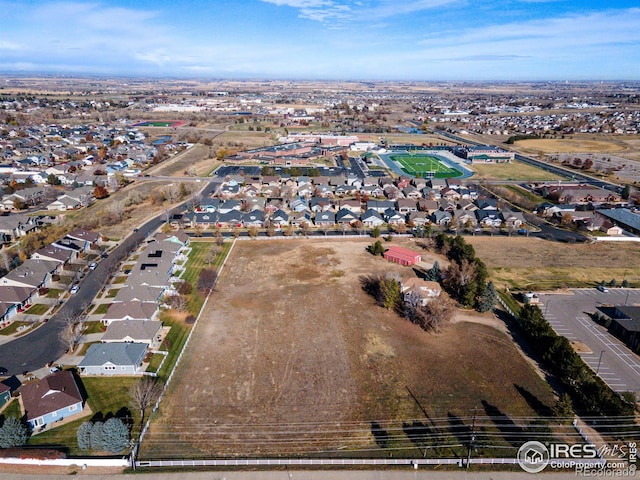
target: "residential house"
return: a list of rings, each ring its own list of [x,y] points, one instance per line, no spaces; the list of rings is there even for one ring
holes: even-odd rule
[[[502,210],[500,216],[505,225],[508,230],[516,230],[520,228],[527,223],[522,212],[516,212],[508,210]]]
[[[42,378],[22,385],[20,389],[20,399],[28,424],[34,429],[51,424],[82,412],[84,405],[84,401],[77,383],[71,371],[58,371]]]
[[[47,210],[52,211],[63,211],[76,210],[82,207],[81,202],[70,196],[65,194],[59,197],[54,201],[47,206]]]
[[[336,221],[335,215],[333,212],[326,211],[322,212],[317,212],[314,218],[314,223],[316,226],[323,227],[331,226],[335,225]]]
[[[77,258],[76,252],[69,250],[59,248],[52,245],[48,245],[38,250],[32,254],[31,258],[37,260],[44,260],[58,262],[64,265],[73,260]]]
[[[119,300],[116,296],[101,320],[104,325],[108,326],[115,322],[128,321],[137,321],[139,322],[150,321],[156,318],[158,313],[157,291],[154,299],[145,301],[137,300],[124,301],[122,296]],[[124,287],[125,292],[129,287]]]
[[[453,216],[452,216],[451,212],[447,211],[435,210],[431,215],[431,219],[432,223],[437,224],[435,225],[445,226],[450,224],[452,220]]]
[[[3,328],[11,323],[13,317],[18,313],[38,295],[37,291],[34,287],[10,285],[0,285],[0,328]]]
[[[242,222],[245,227],[257,227],[259,228],[264,226],[265,222],[265,217],[264,212],[256,210],[256,211],[247,212],[243,214],[242,218]]]
[[[496,210],[484,210],[480,209],[473,212],[475,213],[478,225],[482,227],[486,227],[499,228],[502,224],[502,220],[500,212]]]
[[[349,199],[347,200],[340,200],[338,203],[338,207],[341,209],[346,209],[358,215],[362,212],[362,205],[360,200],[354,199]]]
[[[106,376],[123,375],[135,375],[143,373],[141,368],[147,351],[147,344],[139,343],[113,342],[115,343],[98,343],[90,345],[84,357],[78,366],[82,375],[102,375]]]
[[[354,213],[348,209],[342,208],[336,214],[336,222],[339,224],[352,224],[359,221],[359,215]]]
[[[286,212],[281,209],[274,211],[269,220],[270,224],[276,226],[281,227],[285,226],[289,224],[289,216]]]
[[[395,209],[396,203],[395,201],[385,200],[370,200],[366,202],[366,206],[367,210],[372,210],[376,211],[381,214],[385,212],[386,210],[391,209]]]
[[[149,321],[127,320],[115,322],[110,324],[101,339],[101,343],[139,343],[146,344],[149,349],[159,349],[162,339],[162,322],[153,320]]]
[[[426,281],[416,277],[412,277],[401,282],[401,289],[405,303],[416,303],[423,306],[433,299],[439,297],[442,291],[439,283],[434,281]]]
[[[61,264],[57,261],[40,260],[32,259],[27,259],[24,263],[7,273],[4,277],[0,278],[0,286],[11,286],[26,287],[34,289],[48,286],[51,280],[51,276],[57,271]]]
[[[386,223],[390,225],[394,225],[405,224],[406,219],[406,215],[399,213],[396,209],[389,208],[383,213],[383,217]]]
[[[66,235],[66,238],[72,240],[80,245],[83,251],[87,252],[96,247],[100,245],[102,238],[100,234],[98,233],[83,229],[76,229]]]
[[[429,216],[427,212],[421,211],[417,211],[409,213],[409,222],[415,226],[423,226],[430,223]]]
[[[397,205],[397,209],[400,213],[404,214],[408,214],[408,213],[417,211],[418,209],[416,200],[411,198],[403,198],[396,201]]]
[[[361,216],[361,221],[363,225],[369,228],[382,226],[385,222],[381,214],[377,210],[371,209],[366,210]]]

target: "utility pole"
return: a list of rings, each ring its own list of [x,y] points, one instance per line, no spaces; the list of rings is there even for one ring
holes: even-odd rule
[[[466,465],[466,469],[469,470],[471,457],[471,453],[474,446],[475,438],[475,429],[476,421],[477,407],[475,407],[474,412],[470,434],[470,438],[468,446],[467,458]]]
[[[601,350],[597,367],[596,371],[596,375],[598,375],[601,364],[602,359],[603,355],[605,352],[605,350]]]

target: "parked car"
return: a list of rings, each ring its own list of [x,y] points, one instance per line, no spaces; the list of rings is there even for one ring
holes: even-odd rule
[[[97,264],[98,263],[94,262],[90,264],[89,267],[90,270],[94,270],[97,266]]]
[[[597,287],[598,290],[605,293],[609,292],[609,289],[606,287],[601,285]]]
[[[79,288],[79,286],[78,285],[75,285],[71,288],[70,293],[72,294],[76,294],[78,292]]]
[[[5,375],[9,372],[8,371],[5,367],[0,367],[0,375]]]

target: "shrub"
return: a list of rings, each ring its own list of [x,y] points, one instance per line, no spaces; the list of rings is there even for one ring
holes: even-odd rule
[[[29,430],[27,426],[19,420],[13,417],[9,417],[4,422],[0,430],[0,448],[5,448],[16,447],[25,445],[29,437]]]
[[[100,450],[102,447],[102,441],[103,423],[98,421],[93,424],[90,434],[90,444],[92,449],[96,450]]]
[[[102,430],[102,449],[112,453],[119,453],[127,447],[129,439],[129,435],[128,428],[120,418],[109,418],[103,425]]]
[[[93,422],[88,421],[81,424],[77,431],[77,441],[78,447],[82,450],[89,450],[91,447],[91,434],[93,426]]]

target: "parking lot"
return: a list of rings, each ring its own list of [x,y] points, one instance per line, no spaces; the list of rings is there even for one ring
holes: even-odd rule
[[[605,293],[593,288],[571,289],[563,293],[539,294],[541,310],[557,334],[567,337],[572,342],[578,342],[578,352],[585,362],[616,392],[632,391],[640,396],[640,357],[632,352],[619,340],[607,332],[605,328],[595,322],[589,314],[594,313],[599,305],[640,305],[640,289],[612,288]]]

